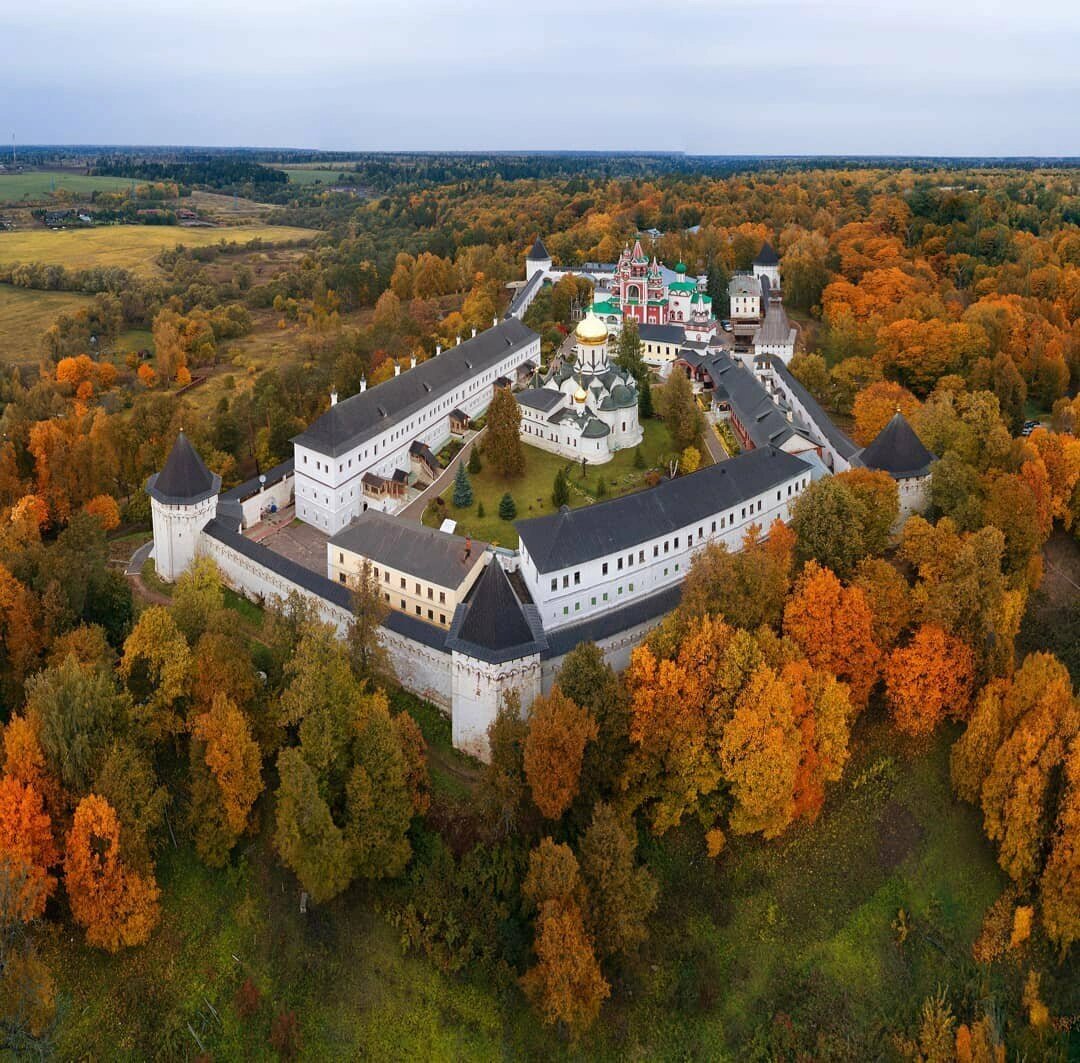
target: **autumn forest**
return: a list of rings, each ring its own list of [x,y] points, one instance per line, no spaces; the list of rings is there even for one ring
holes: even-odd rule
[[[979,164],[717,162],[626,156],[99,157],[86,176],[123,178],[117,189],[56,193],[66,205],[124,220],[54,235],[28,209],[0,209],[0,352],[0,1057],[69,1059],[640,1058],[991,1061],[1077,1058],[1080,1031],[1080,170]],[[181,428],[228,488],[292,457],[291,440],[340,396],[373,387],[502,316],[538,233],[556,263],[611,262],[639,236],[659,260],[705,277],[719,317],[727,317],[728,282],[770,241],[780,256],[785,308],[798,333],[791,372],[861,447],[901,411],[935,460],[926,512],[902,523],[896,481],[863,467],[815,480],[784,522],[753,528],[739,552],[711,545],[696,554],[677,605],[615,672],[594,643],[578,644],[528,713],[510,696],[489,731],[489,764],[456,752],[444,713],[401,689],[381,641],[379,592],[361,584],[344,640],[302,601],[248,601],[204,558],[172,585],[131,559],[151,537],[146,477],[159,471]],[[679,455],[706,453],[696,406],[656,379],[641,418],[665,433],[640,480],[654,483]],[[542,291],[524,316],[551,360],[571,331],[590,286],[570,276]],[[162,242],[89,253],[86,237],[153,229]],[[33,327],[4,331],[5,297],[33,310]],[[210,217],[215,227],[183,229],[143,210]]]

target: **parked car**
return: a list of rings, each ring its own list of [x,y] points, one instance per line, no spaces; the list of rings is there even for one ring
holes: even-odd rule
[[[727,332],[731,332],[733,330],[733,326],[731,321],[727,319],[723,319],[720,323],[723,330]]]
[[[1030,436],[1035,429],[1042,426],[1039,421],[1029,420],[1024,422],[1021,434],[1024,438]]]

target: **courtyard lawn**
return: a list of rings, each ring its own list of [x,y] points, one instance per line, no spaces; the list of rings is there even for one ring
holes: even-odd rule
[[[634,449],[619,451],[608,464],[588,468],[583,478],[580,464],[532,446],[525,445],[526,466],[524,475],[511,481],[497,476],[484,457],[481,473],[470,475],[473,491],[473,505],[462,509],[454,506],[452,484],[443,491],[444,508],[429,503],[424,515],[425,524],[437,528],[446,517],[458,522],[457,532],[509,548],[517,547],[518,537],[512,522],[500,519],[498,509],[501,498],[509,491],[517,506],[517,520],[540,516],[555,512],[551,497],[556,473],[561,468],[567,469],[570,483],[570,506],[574,508],[598,502],[598,482],[603,478],[609,499],[643,488],[649,470],[665,468],[674,450],[667,427],[657,418],[644,422],[644,439],[641,445],[645,468],[634,468]],[[478,516],[478,507],[482,504],[485,516]],[[703,458],[703,464],[709,461],[707,454]]]

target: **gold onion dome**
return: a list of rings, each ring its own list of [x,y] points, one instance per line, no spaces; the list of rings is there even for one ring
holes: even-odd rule
[[[582,404],[586,402],[588,396],[584,388],[579,385],[579,386],[574,395],[574,401],[577,403]]]
[[[607,338],[607,329],[605,325],[591,310],[587,315],[576,327],[575,334],[579,342],[594,345],[606,342]]]

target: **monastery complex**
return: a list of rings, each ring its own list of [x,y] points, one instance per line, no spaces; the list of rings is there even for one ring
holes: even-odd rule
[[[525,277],[502,320],[380,384],[338,401],[294,440],[293,459],[225,493],[182,433],[161,471],[146,484],[152,502],[155,560],[160,577],[174,581],[200,553],[214,557],[227,581],[251,598],[268,601],[300,593],[343,633],[351,620],[351,588],[366,563],[389,609],[382,633],[402,684],[450,714],[455,746],[484,757],[487,729],[505,692],[518,691],[524,708],[552,683],[564,656],[582,641],[595,641],[615,668],[626,666],[631,649],[678,603],[681,583],[697,551],[712,542],[739,549],[748,528],[788,519],[796,499],[815,479],[856,466],[886,470],[898,483],[903,518],[924,508],[933,460],[899,412],[871,445],[860,451],[788,370],[797,336],[783,308],[781,262],[767,243],[748,272],[731,278],[729,321],[717,320],[703,278],[691,278],[681,263],[669,270],[635,243],[614,263],[558,268],[538,237],[525,260]],[[451,441],[471,438],[472,422],[486,411],[498,387],[510,390],[521,408],[521,440],[575,461],[599,466],[642,441],[637,383],[613,358],[617,336],[629,318],[639,327],[644,362],[658,379],[685,372],[711,421],[729,424],[742,449],[735,457],[633,494],[515,523],[521,543],[514,552],[420,524],[425,493],[444,471],[436,455]],[[570,272],[591,280],[595,295],[562,355],[544,368],[539,338],[521,319],[539,290]],[[269,512],[289,508],[323,542],[326,557],[306,566],[256,541],[249,533]]]

